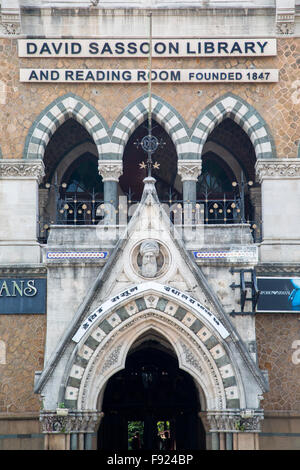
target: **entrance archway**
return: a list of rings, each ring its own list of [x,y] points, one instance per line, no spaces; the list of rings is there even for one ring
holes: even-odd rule
[[[125,368],[111,377],[107,383],[103,398],[102,407],[104,414],[98,433],[98,449],[111,450],[125,450],[133,448],[132,438],[138,430],[141,449],[152,450],[182,450],[205,449],[205,432],[198,414],[200,410],[199,392],[191,375],[179,368],[176,354],[169,342],[152,330],[133,344],[126,359]]]

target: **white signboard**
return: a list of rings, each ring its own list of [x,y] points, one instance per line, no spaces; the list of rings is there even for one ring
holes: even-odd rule
[[[72,339],[74,342],[78,343],[89,329],[95,324],[100,317],[104,318],[106,313],[116,308],[125,301],[133,297],[140,293],[151,290],[157,291],[179,301],[187,306],[188,309],[192,309],[195,311],[212,325],[224,339],[229,336],[229,333],[220,320],[215,317],[207,308],[200,304],[197,300],[173,287],[153,282],[147,282],[142,284],[131,287],[110,299],[105,302],[93,312],[86,319],[79,328]]]
[[[23,57],[38,58],[43,57],[47,58],[70,57],[76,58],[81,57],[101,58],[140,57],[147,57],[149,54],[149,40],[145,39],[42,39],[20,39],[18,42],[18,49],[19,57]],[[152,57],[239,57],[246,56],[250,57],[265,56],[273,56],[277,54],[277,46],[276,39],[201,39],[194,38],[182,39],[163,39],[152,39]]]
[[[56,82],[67,83],[148,83],[149,75],[149,71],[142,69],[46,69],[24,68],[20,70],[20,82],[41,83]],[[152,71],[151,78],[153,82],[162,83],[222,83],[233,82],[237,83],[244,82],[253,82],[257,83],[264,82],[278,82],[278,69],[156,69]]]

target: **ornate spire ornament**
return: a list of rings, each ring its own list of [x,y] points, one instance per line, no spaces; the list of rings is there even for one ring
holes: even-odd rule
[[[152,158],[152,154],[156,151],[158,147],[165,144],[164,142],[158,140],[152,133],[152,12],[149,15],[149,47],[148,68],[149,72],[148,85],[148,125],[148,135],[144,136],[140,143],[139,141],[134,142],[137,147],[141,146],[143,150],[147,153],[148,157],[146,162],[142,161],[139,165],[141,169],[147,169],[147,176],[150,177],[152,176],[152,168],[159,169],[160,165],[157,161],[153,163]]]

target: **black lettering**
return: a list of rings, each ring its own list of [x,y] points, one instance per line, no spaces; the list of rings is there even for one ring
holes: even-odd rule
[[[112,70],[111,73],[111,79],[112,81],[117,80],[115,81],[120,81],[120,71],[118,71]]]
[[[171,80],[174,81],[180,81],[181,76],[181,72],[179,71],[171,71]]]
[[[146,81],[146,72],[142,70],[138,70],[137,73],[137,80],[139,81],[143,80],[141,81]]]
[[[106,42],[103,47],[101,51],[101,54],[104,54],[108,52],[108,53],[112,55],[113,53],[109,44],[109,43]]]
[[[223,50],[227,55],[228,53],[228,43],[226,42],[219,42],[218,45],[218,53],[221,53]]]
[[[99,70],[98,70],[96,75],[97,79],[97,81],[103,81],[105,77],[105,75],[103,71]]]
[[[66,70],[65,73],[65,79],[68,80],[69,80],[69,79],[73,81],[74,80],[73,75],[74,71],[72,70]]]
[[[91,42],[89,45],[89,53],[93,55],[95,55],[99,53],[99,48],[97,43],[95,42]]]
[[[29,81],[33,79],[35,80],[39,80],[37,75],[35,71],[33,70],[32,70],[29,77]]]
[[[81,51],[81,44],[79,43],[72,43],[71,46],[71,53],[74,54],[79,54]]]
[[[47,70],[43,71],[45,70],[41,70],[40,73],[40,80],[44,80],[42,79],[48,80],[49,75],[49,71]]]
[[[132,42],[128,43],[128,53],[131,54],[136,54],[137,52],[137,46],[135,42]]]
[[[47,43],[43,43],[43,44],[40,50],[40,54],[47,53],[50,55],[51,55],[51,50],[50,50],[48,45]]]
[[[174,52],[176,54],[180,53],[179,52],[179,42],[174,43],[170,42],[169,45],[169,53],[172,54]]]
[[[124,54],[125,49],[124,47],[124,43],[122,42],[117,42],[115,45],[115,50],[116,54]]]
[[[236,41],[235,41],[232,47],[230,52],[232,53],[235,52],[240,52],[238,53],[242,54],[242,51],[238,42]]]
[[[245,42],[245,53],[249,53],[247,52],[250,51],[254,53],[255,53],[255,43],[251,41],[247,42]]]
[[[122,78],[126,81],[130,81],[131,79],[131,72],[129,71],[125,71],[127,70],[123,71],[122,76]]]
[[[193,50],[191,50],[191,46],[190,42],[187,42],[187,54],[193,54],[197,53]]]
[[[165,43],[161,42],[157,42],[159,43],[155,43],[154,47],[154,51],[158,54],[164,54],[166,50],[166,46]]]
[[[55,54],[59,54],[60,51],[62,47],[62,42],[61,42],[57,45],[53,42],[52,41],[51,45],[55,53]]]
[[[204,49],[206,54],[214,53],[215,48],[214,47],[214,43],[212,42],[205,42],[204,45]]]
[[[76,80],[78,81],[82,81],[84,79],[83,74],[83,70],[76,70]]]
[[[142,44],[141,42],[140,49],[141,53],[145,54],[149,54],[149,52],[150,46],[148,42],[143,42]]]
[[[95,78],[92,72],[92,71],[89,70],[86,75],[85,80],[86,81],[90,80],[95,81]]]
[[[267,41],[262,44],[262,43],[258,41],[257,43],[261,50],[261,53],[263,53],[265,48],[268,43],[268,41]]]
[[[34,43],[28,43],[26,44],[27,54],[35,54],[37,51],[37,45]]]
[[[58,80],[59,76],[59,72],[56,70],[52,70],[50,76],[51,76],[51,80],[56,81],[54,80]]]

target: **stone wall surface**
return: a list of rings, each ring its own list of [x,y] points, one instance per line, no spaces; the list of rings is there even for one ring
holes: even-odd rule
[[[216,99],[228,92],[234,93],[252,105],[268,125],[279,157],[297,157],[300,129],[297,119],[300,108],[299,87],[299,78],[300,42],[295,38],[281,38],[277,40],[279,54],[275,57],[257,58],[212,58],[153,59],[153,68],[251,68],[277,68],[281,71],[279,83],[267,84],[231,84],[157,84],[153,83],[152,91],[165,100],[179,112],[190,128],[202,111]],[[17,40],[1,38],[0,43],[1,62],[0,79],[5,85],[6,93],[5,104],[0,103],[1,112],[0,129],[2,154],[2,158],[22,158],[26,137],[32,124],[43,110],[56,99],[69,92],[75,93],[97,109],[101,114],[110,127],[127,105],[147,93],[147,85],[131,84],[66,84],[60,83],[32,84],[19,82],[19,68],[33,67],[44,68],[147,68],[147,59],[130,59],[83,59],[24,59],[18,58],[17,49]]]
[[[33,390],[34,384],[34,374],[36,370],[42,370],[43,366],[46,317],[41,315],[0,315],[0,339],[6,344],[6,358],[0,365],[0,413],[31,412],[39,412],[41,405],[39,396],[34,394]]]
[[[266,410],[274,411],[283,410],[300,410],[300,364],[292,357],[295,352],[295,342],[300,340],[300,314],[278,314],[256,314],[256,334],[259,365],[260,369],[268,371],[270,391],[264,394],[264,399],[260,405]]]

